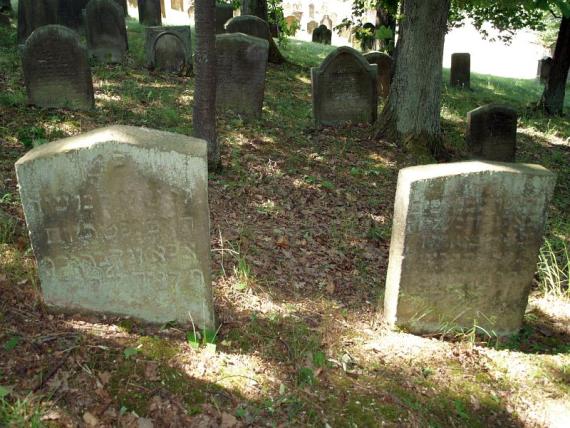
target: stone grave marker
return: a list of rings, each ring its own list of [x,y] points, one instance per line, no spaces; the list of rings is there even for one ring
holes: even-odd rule
[[[452,87],[468,89],[470,88],[470,53],[454,53],[451,57],[451,62],[450,83]]]
[[[376,64],[378,73],[377,80],[378,95],[383,98],[387,98],[390,90],[392,75],[393,61],[390,56],[382,52],[370,52],[363,55],[370,64]]]
[[[225,27],[226,22],[233,18],[234,9],[232,5],[228,4],[216,4],[215,16],[216,22],[216,34],[223,34],[225,31]]]
[[[176,321],[212,329],[214,325],[209,259],[209,221],[207,187],[207,145],[205,141],[177,134],[127,126],[112,126],[40,146],[30,151],[15,164],[22,203],[38,268],[45,303],[49,306],[72,312],[78,311],[95,312],[128,316],[155,323]]]
[[[18,7],[17,42],[22,45],[34,30],[42,26],[53,24],[57,24],[58,20],[58,0],[18,0]]]
[[[167,27],[147,27],[145,30],[145,49],[148,69],[180,74],[187,74],[191,72],[193,66],[193,62],[191,44],[191,31],[189,26],[171,26]]]
[[[313,31],[312,36],[312,42],[324,44],[329,45],[331,44],[332,36],[332,31],[327,28],[326,26],[321,24],[320,26],[319,26]]]
[[[332,29],[333,28],[333,24],[332,19],[328,16],[330,15],[324,15],[322,19],[321,20],[321,25],[325,25],[328,29]]]
[[[322,125],[338,125],[346,122],[359,123],[374,123],[377,116],[377,66],[369,64],[359,52],[349,47],[339,47],[328,55],[319,68],[311,68],[313,112],[317,126]]]
[[[29,103],[40,107],[63,108],[86,110],[94,108],[94,95],[92,79],[88,58],[87,51],[80,43],[78,34],[67,27],[56,25],[50,25],[37,28],[25,42],[22,59],[24,78]]]
[[[184,9],[184,1],[182,0],[171,0],[171,8],[172,10],[183,11]]]
[[[307,23],[307,28],[306,26],[307,32],[307,33],[312,35],[318,26],[318,24],[316,21],[312,20]]]
[[[149,26],[160,26],[162,22],[161,4],[160,0],[138,0],[138,5],[139,21],[142,25]]]
[[[94,57],[100,62],[113,63],[118,63],[122,62],[128,46],[124,11],[114,0],[91,0],[88,4],[86,10],[86,33],[87,43],[90,55]]]
[[[517,131],[517,113],[514,109],[507,106],[495,104],[489,104],[468,112],[467,117],[466,143],[471,153],[474,157],[486,160],[504,162],[515,162]]]
[[[544,84],[547,81],[550,74],[550,71],[552,67],[552,58],[550,57],[545,57],[538,61],[537,77],[540,82]]]
[[[270,46],[269,58],[269,62],[277,64],[281,64],[285,61],[273,39],[270,32],[269,26],[266,21],[263,20],[256,16],[248,15],[244,15],[240,16],[234,17],[226,23],[225,27],[226,33],[242,33],[267,40]]]
[[[82,21],[83,11],[90,0],[57,0],[58,5],[57,18],[57,24],[66,26],[77,31],[82,31]],[[39,0],[44,1],[46,0]]]
[[[480,327],[490,334],[509,335],[517,333],[521,326],[543,236],[547,208],[555,185],[555,175],[539,165],[471,161],[455,163],[419,166],[402,169],[399,174],[395,203],[391,245],[384,303],[384,314],[387,321],[407,328],[415,333],[436,333]]]
[[[233,33],[216,36],[217,70],[217,78],[216,105],[219,110],[229,109],[248,118],[257,118],[261,117],[264,96],[265,80],[268,59],[269,45],[266,40],[240,33]]]

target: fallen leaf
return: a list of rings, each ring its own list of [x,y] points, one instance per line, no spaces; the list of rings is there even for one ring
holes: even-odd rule
[[[97,417],[91,413],[89,412],[85,412],[83,415],[83,419],[85,423],[89,426],[97,426],[99,425],[99,421]]]
[[[108,372],[101,372],[98,377],[102,385],[104,386],[108,384],[111,378],[111,374]]]
[[[288,248],[289,246],[289,242],[287,237],[286,236],[282,236],[278,238],[276,242],[276,245],[281,248]]]

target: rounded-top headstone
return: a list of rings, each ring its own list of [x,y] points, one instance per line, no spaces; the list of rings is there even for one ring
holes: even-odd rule
[[[152,70],[181,74],[187,74],[192,70],[193,64],[191,45],[191,30],[189,26],[174,26],[160,27],[147,27],[145,30],[145,49],[147,61],[147,67]]]
[[[159,0],[138,0],[139,21],[142,25],[149,26],[160,26],[162,22],[161,1]]]
[[[272,37],[268,23],[259,17],[251,15],[244,15],[240,16],[234,17],[225,24],[226,33],[242,33],[267,40],[270,45],[269,62],[279,64],[284,62],[284,59],[279,50]]]
[[[101,62],[114,63],[121,63],[127,50],[127,35],[124,12],[122,8],[113,0],[90,0],[86,9],[86,31],[88,48],[91,55]]]
[[[378,95],[383,98],[387,98],[390,90],[392,76],[393,66],[393,59],[388,54],[381,52],[370,52],[363,55],[370,64],[376,64],[378,68],[378,79],[377,83],[378,87]]]
[[[453,53],[451,57],[451,61],[450,82],[451,86],[459,88],[468,89],[470,88],[470,53]]]
[[[517,112],[512,108],[507,106],[496,104],[489,104],[470,111],[467,115],[467,120],[466,143],[471,154],[476,158],[492,161],[511,162],[515,162],[516,146],[517,122]]]
[[[332,31],[328,29],[326,25],[322,24],[321,24],[313,31],[312,36],[312,42],[330,45],[332,40]]]

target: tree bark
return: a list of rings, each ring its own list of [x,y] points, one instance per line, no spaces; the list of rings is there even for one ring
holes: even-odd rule
[[[241,13],[243,15],[253,15],[258,17],[262,19],[268,23],[268,7],[267,0],[242,0]]]
[[[195,0],[195,20],[196,42],[194,65],[196,77],[195,82],[193,116],[193,136],[206,140],[208,144],[208,163],[210,171],[220,169],[221,164],[219,147],[217,142],[216,127],[216,63],[215,40],[215,0]]]
[[[394,141],[408,150],[419,155],[437,155],[441,148],[441,136],[440,119],[443,49],[451,0],[403,0],[403,18],[400,24],[399,38],[395,54],[395,71],[388,99],[377,126],[377,137]]]
[[[541,98],[538,104],[538,108],[543,110],[548,115],[562,115],[565,95],[566,84],[570,66],[570,17],[563,17],[561,21],[560,27],[557,39],[556,46],[549,75],[546,81],[544,90]]]

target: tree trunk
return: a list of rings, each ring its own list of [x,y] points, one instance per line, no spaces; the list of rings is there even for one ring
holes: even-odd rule
[[[194,67],[196,76],[195,81],[193,116],[193,133],[195,137],[206,140],[208,144],[208,164],[210,170],[217,170],[221,166],[220,153],[216,132],[216,63],[215,40],[215,0],[195,0],[195,20],[196,42],[194,61]]]
[[[383,26],[388,28],[392,30],[393,38],[389,40],[379,40],[380,48],[385,50],[389,55],[393,55],[395,46],[394,42],[396,33],[396,20],[394,16],[386,9],[381,6],[378,6],[376,12],[376,27],[377,29]]]
[[[440,120],[443,50],[450,5],[450,0],[403,0],[403,19],[400,24],[399,38],[395,54],[395,71],[388,99],[379,121],[377,131],[377,137],[390,139],[412,152],[424,155],[433,154],[437,155],[441,148],[441,135]]]
[[[541,98],[538,104],[538,108],[543,110],[548,115],[562,115],[563,109],[566,85],[570,66],[570,17],[563,17],[561,21],[560,27],[557,39],[556,46],[549,75],[546,81],[544,90]]]
[[[268,23],[268,9],[267,0],[242,0],[241,13],[243,15],[253,15],[258,17],[262,19]]]

